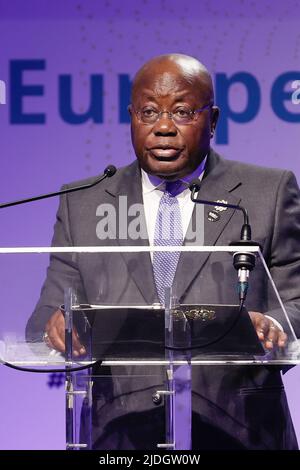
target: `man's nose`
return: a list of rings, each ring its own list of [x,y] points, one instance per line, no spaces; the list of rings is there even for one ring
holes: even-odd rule
[[[160,115],[153,128],[153,131],[155,135],[170,135],[174,136],[177,135],[178,130],[171,116],[166,112],[165,112]]]

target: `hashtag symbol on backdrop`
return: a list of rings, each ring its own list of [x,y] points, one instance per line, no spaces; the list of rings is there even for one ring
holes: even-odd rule
[[[63,373],[51,373],[50,375],[49,373],[47,385],[49,388],[53,388],[54,387],[58,388],[64,385],[65,381],[65,374]]]

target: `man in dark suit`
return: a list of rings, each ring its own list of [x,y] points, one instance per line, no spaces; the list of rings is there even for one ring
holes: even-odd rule
[[[138,161],[119,170],[114,177],[93,188],[61,197],[53,241],[53,246],[157,245],[157,213],[164,204],[174,204],[180,217],[181,233],[183,240],[195,221],[196,211],[191,203],[187,184],[194,176],[203,180],[197,198],[245,205],[248,209],[254,237],[261,245],[263,254],[283,300],[289,304],[294,328],[299,336],[300,224],[300,206],[299,191],[294,176],[288,171],[266,169],[222,159],[210,147],[219,114],[218,108],[214,106],[212,81],[204,66],[191,57],[175,54],[155,58],[144,65],[134,79],[130,107],[132,140]],[[177,296],[185,303],[211,302],[230,303],[236,274],[228,262],[228,258],[200,253],[183,253],[175,260],[151,258],[149,253],[91,256],[53,255],[39,302],[27,326],[28,340],[39,338],[46,332],[48,346],[64,352],[64,317],[58,308],[63,302],[63,290],[71,283],[82,283],[88,303],[148,305],[162,300],[160,291],[171,283],[176,284]],[[273,367],[202,367],[193,370],[193,447],[199,449],[294,449],[297,445],[279,370]],[[155,373],[139,369],[145,376],[140,384],[129,376],[129,368],[121,381],[109,373],[105,388],[97,380],[94,386],[94,448],[153,448],[161,439],[162,405],[157,406],[151,398],[163,380],[160,369]],[[269,314],[271,305],[262,269],[258,267],[247,306],[259,338],[267,349],[285,346],[287,339],[285,318],[273,311]],[[123,237],[114,225],[111,236],[104,239],[99,222],[99,204],[114,207],[116,219],[120,220],[120,198],[126,196],[128,208],[140,202],[144,209],[141,219],[148,236],[137,240]],[[212,216],[210,207],[204,207],[204,245],[225,245],[240,238],[240,213],[229,208]],[[84,348],[74,333],[74,350],[78,356],[84,353]],[[165,276],[159,269],[165,266]],[[172,182],[176,192],[171,193]]]

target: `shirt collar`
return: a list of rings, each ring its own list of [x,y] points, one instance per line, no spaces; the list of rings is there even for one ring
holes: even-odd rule
[[[146,194],[156,190],[163,190],[164,188],[165,180],[156,176],[150,175],[141,168],[142,183],[143,189],[143,193]],[[180,181],[184,182],[188,185],[192,181],[197,178],[201,180],[203,176],[207,159],[207,154],[201,163],[194,172],[182,178]]]

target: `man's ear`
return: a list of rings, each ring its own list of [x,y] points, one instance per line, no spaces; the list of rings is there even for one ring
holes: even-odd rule
[[[213,106],[211,110],[211,137],[213,137],[216,127],[218,120],[219,119],[220,111],[219,107],[215,106]]]
[[[129,113],[130,117],[132,117],[132,112],[133,112],[132,108],[132,104],[129,104],[127,108],[127,109]]]

